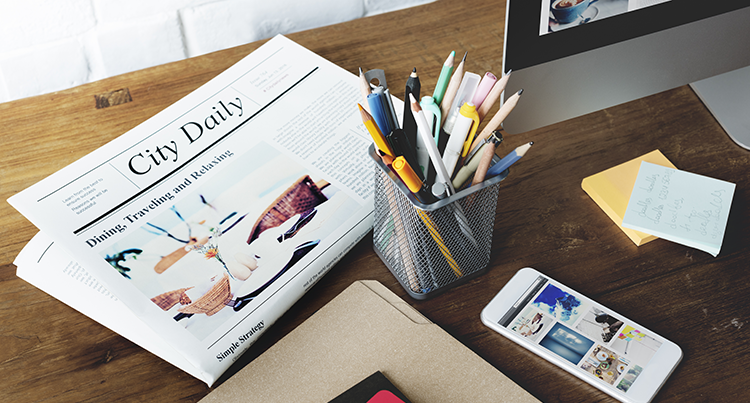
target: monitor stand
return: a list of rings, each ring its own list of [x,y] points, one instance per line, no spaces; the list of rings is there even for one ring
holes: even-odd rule
[[[743,148],[750,150],[750,66],[742,68],[689,84],[732,140]]]

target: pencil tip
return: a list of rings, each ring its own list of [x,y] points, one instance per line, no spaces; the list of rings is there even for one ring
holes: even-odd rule
[[[535,143],[532,141],[528,143],[530,144],[528,145],[532,145]]]
[[[361,67],[359,67],[359,74],[362,75],[363,73],[363,71]]]
[[[363,109],[364,108],[360,105],[362,104],[357,103],[359,110],[362,111]]]
[[[521,89],[518,91],[518,95],[520,96],[523,92],[525,90]]]
[[[467,57],[468,53],[468,51],[466,51],[462,59],[462,61],[465,61]]]
[[[413,69],[414,74],[415,73],[417,72],[417,68],[415,66]]]
[[[512,69],[510,69],[506,74],[506,75],[510,75],[512,73]]]

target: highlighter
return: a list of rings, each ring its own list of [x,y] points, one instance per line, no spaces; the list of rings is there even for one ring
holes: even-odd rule
[[[475,135],[480,124],[480,119],[478,113],[474,104],[470,102],[466,102],[460,109],[459,116],[454,127],[454,131],[458,131],[463,132],[466,124],[470,125],[466,137],[461,154],[461,158],[466,156],[473,141]]]
[[[478,110],[482,104],[497,81],[498,80],[496,76],[490,72],[486,72],[482,78],[472,99],[472,102]]]
[[[446,112],[447,116],[443,125],[443,129],[448,135],[452,134],[456,119],[458,117],[460,109],[463,104],[472,100],[481,79],[479,75],[471,72],[465,72],[459,88],[450,109]]]
[[[455,119],[455,125],[446,145],[442,158],[449,174],[452,175],[459,158],[462,154],[463,150],[468,148],[465,143],[468,135],[473,126],[478,126],[478,116],[473,105],[467,103],[461,109],[466,109],[469,115],[472,110],[476,120],[476,125],[474,118],[459,114],[459,117]],[[476,127],[473,131],[476,132]]]

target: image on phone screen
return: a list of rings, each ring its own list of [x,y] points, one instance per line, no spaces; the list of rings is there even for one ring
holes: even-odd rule
[[[603,307],[594,304],[567,290],[563,286],[551,283],[547,278],[539,276],[513,306],[499,319],[498,324],[528,341],[554,353],[581,371],[618,390],[626,393],[647,366],[662,344],[657,338],[624,319],[610,313]]]

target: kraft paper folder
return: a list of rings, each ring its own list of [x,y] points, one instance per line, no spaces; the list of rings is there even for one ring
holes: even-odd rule
[[[638,246],[659,238],[653,235],[623,227],[622,223],[627,207],[640,167],[640,162],[644,161],[667,167],[676,168],[658,149],[651,152],[583,179],[581,185],[583,189],[633,242]]]
[[[261,402],[328,402],[377,371],[381,371],[411,402],[537,402],[535,398],[425,317],[377,281],[357,281],[272,347],[205,397],[200,403]]]

